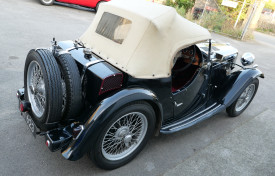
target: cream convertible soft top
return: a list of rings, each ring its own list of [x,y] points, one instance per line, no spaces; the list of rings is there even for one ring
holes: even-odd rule
[[[92,24],[80,38],[86,47],[92,48],[94,52],[103,58],[103,59],[134,77],[139,78],[146,78],[150,79],[167,77],[171,75],[171,69],[173,65],[173,58],[179,50],[191,45],[211,38],[210,33],[204,28],[189,21],[178,15],[174,8],[162,5],[141,0],[114,0],[102,4],[97,13]],[[122,17],[131,21],[131,26],[126,37],[122,43],[115,42],[101,35],[96,32],[99,23],[104,12],[107,12]]]

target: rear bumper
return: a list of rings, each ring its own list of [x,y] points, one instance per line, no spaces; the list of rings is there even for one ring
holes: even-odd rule
[[[34,136],[34,137],[38,136],[36,135],[45,136],[45,142],[50,151],[54,152],[58,150],[64,150],[73,140],[73,130],[81,125],[73,123],[72,124],[67,126],[63,126],[59,125],[60,127],[44,132],[43,132],[38,128],[33,119],[31,111],[31,107],[30,103],[25,100],[24,97],[24,88],[22,88],[17,91],[16,95],[18,99],[18,107],[21,113],[21,115],[25,120],[27,124],[27,125]],[[25,103],[25,108],[21,106],[24,106]]]
[[[57,151],[61,149],[61,150],[65,148],[69,145],[73,138],[72,136],[72,132],[73,128],[70,126],[66,126],[66,127],[54,129],[46,132],[45,137],[45,142],[47,147],[53,152]]]

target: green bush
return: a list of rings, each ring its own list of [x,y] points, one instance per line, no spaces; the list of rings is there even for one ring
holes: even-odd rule
[[[173,0],[166,0],[165,3],[165,5],[175,7]]]
[[[183,8],[187,11],[193,7],[194,5],[194,0],[175,0],[176,5],[180,8]]]
[[[206,14],[205,12],[200,20],[201,20],[201,26],[202,26],[209,29],[209,30],[218,31],[216,32],[221,32],[223,26],[226,20],[226,16],[220,13],[216,12],[206,12]]]
[[[177,9],[181,9],[180,11],[182,12],[184,8],[184,12],[186,12],[191,9],[194,5],[194,2],[196,1],[192,0],[173,0],[175,1],[171,0],[166,0],[165,5],[175,7]]]
[[[236,38],[240,39],[242,32],[243,29],[240,27],[235,28],[233,27],[235,22],[234,18],[229,17],[226,15],[220,12],[212,12],[206,11],[202,14],[204,15],[198,18],[200,19],[194,20],[193,15],[190,9],[192,8],[194,4],[190,5],[190,7],[188,3],[193,3],[193,1],[183,0],[174,0],[176,1],[170,0],[166,0],[165,4],[174,7],[180,15],[191,21],[192,21],[206,28],[211,31],[235,38]],[[247,33],[246,35],[246,39],[252,39],[253,37],[252,33]]]
[[[179,14],[184,17],[186,13],[186,11],[184,7],[175,7],[176,10],[178,14]]]

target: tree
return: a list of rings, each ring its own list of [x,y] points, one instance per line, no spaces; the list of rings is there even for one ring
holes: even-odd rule
[[[189,10],[194,6],[195,0],[166,0],[165,4],[169,6],[172,6],[179,9],[184,9],[186,13],[187,11],[188,13],[188,9]]]
[[[268,0],[270,1],[266,2],[265,7],[266,8],[270,9],[275,10],[275,0]]]
[[[243,3],[239,2],[237,7],[235,8],[224,6],[221,5],[223,0],[217,0],[217,2],[219,6],[222,11],[222,13],[223,13],[230,18],[235,21],[236,20],[239,13],[241,9],[242,5],[242,4]],[[248,10],[249,10],[250,5],[254,3],[255,0],[246,0],[246,3],[244,8],[240,17],[240,20],[244,20],[246,18]],[[243,0],[241,1],[244,2]]]

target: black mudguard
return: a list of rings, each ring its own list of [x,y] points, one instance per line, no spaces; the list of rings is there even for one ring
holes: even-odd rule
[[[70,144],[66,149],[62,151],[62,154],[66,159],[74,161],[79,159],[86,153],[91,149],[91,147],[95,142],[101,130],[100,129],[107,124],[109,120],[115,112],[130,103],[136,101],[146,101],[154,107],[155,111],[160,111],[156,114],[160,115],[161,120],[163,115],[162,106],[159,102],[157,96],[153,92],[146,89],[140,88],[130,88],[122,90],[107,98],[102,101],[92,110],[90,118],[86,122],[84,126],[84,130],[79,137]]]
[[[262,72],[260,70],[256,69],[244,69],[246,70],[242,70],[234,72],[225,82],[225,86],[222,86],[225,88],[220,95],[222,102],[225,106],[226,107],[230,106],[241,94],[248,85],[249,84],[250,84],[252,80],[257,78],[258,77],[264,78],[264,76]]]

